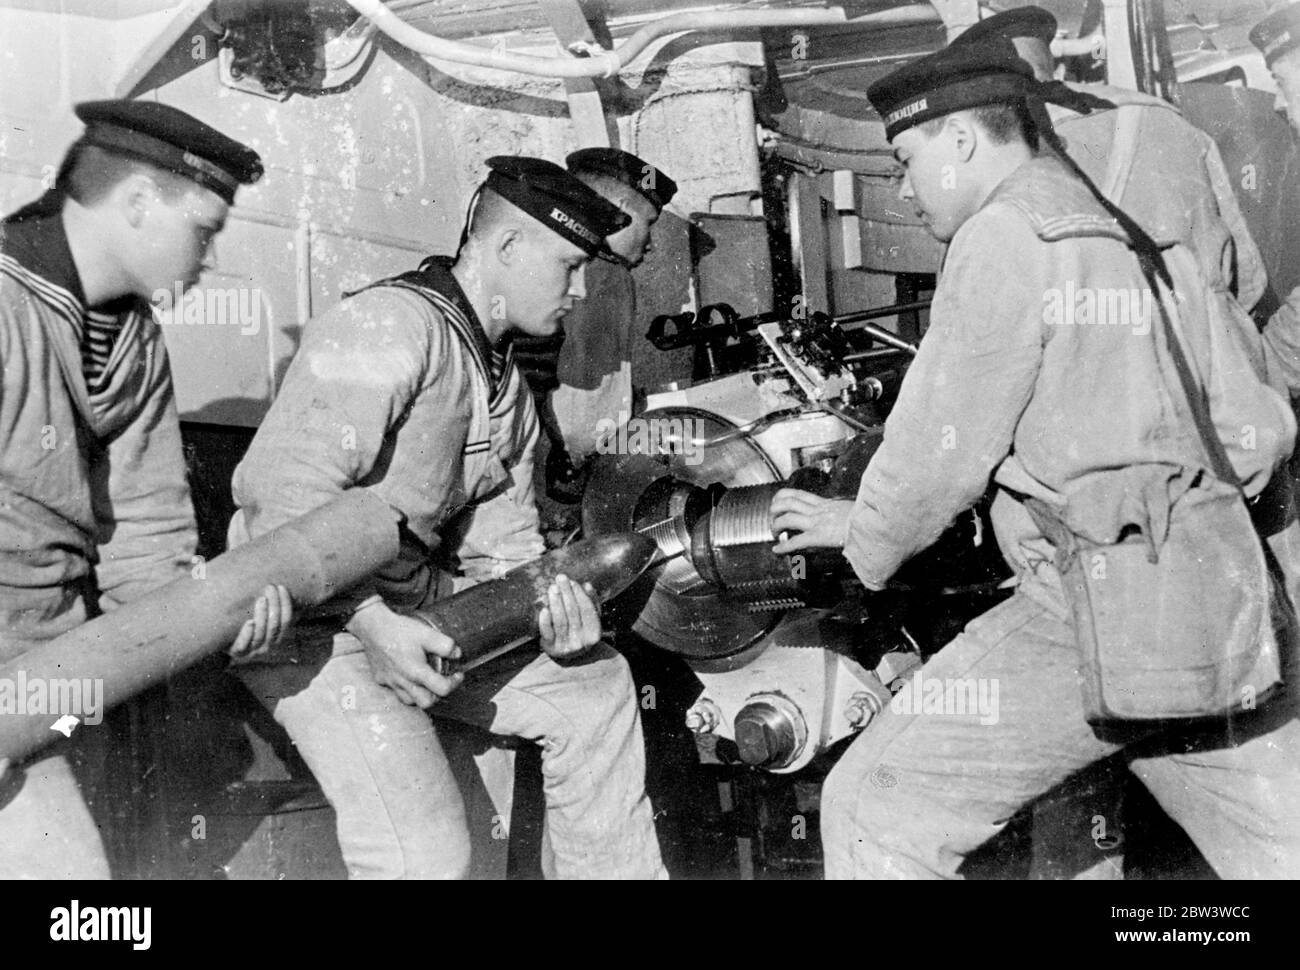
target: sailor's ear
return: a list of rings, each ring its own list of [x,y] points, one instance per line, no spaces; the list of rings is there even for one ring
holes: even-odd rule
[[[157,202],[160,192],[158,185],[147,173],[137,171],[129,174],[115,185],[108,194],[108,201],[133,228],[139,228],[153,205]]]
[[[974,153],[979,141],[980,132],[978,128],[965,113],[957,112],[947,117],[945,125],[945,132],[950,139],[957,159],[963,163],[969,162]]]
[[[523,230],[516,226],[507,225],[500,228],[493,238],[493,250],[500,262],[506,265],[513,265],[518,259],[523,237]]]

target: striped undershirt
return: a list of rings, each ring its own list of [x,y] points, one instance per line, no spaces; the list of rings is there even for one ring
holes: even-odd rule
[[[507,364],[507,355],[494,347],[492,350],[489,364],[491,373],[491,382],[494,387],[498,387],[505,372]]]
[[[81,354],[83,373],[88,389],[92,392],[100,390],[105,377],[105,372],[117,338],[121,331],[125,320],[124,316],[93,311],[88,311],[84,319],[84,330],[81,340]]]

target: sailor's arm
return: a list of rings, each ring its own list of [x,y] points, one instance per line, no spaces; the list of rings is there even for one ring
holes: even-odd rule
[[[1043,246],[1022,219],[1010,213],[988,208],[970,220],[954,240],[931,312],[931,324],[886,423],[884,439],[865,472],[855,501],[830,504],[814,503],[822,534],[833,533],[837,521],[844,552],[858,577],[868,588],[881,589],[905,561],[934,543],[960,512],[973,505],[984,492],[994,470],[1008,454],[1017,423],[1030,398],[1042,358],[1041,316],[1046,279],[1033,271],[1034,255]],[[785,490],[773,504],[775,530],[796,529],[806,520],[793,507],[808,495]],[[795,549],[797,537],[779,549]]]

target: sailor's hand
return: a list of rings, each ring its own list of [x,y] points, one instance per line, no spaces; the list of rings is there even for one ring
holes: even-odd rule
[[[451,659],[459,658],[461,652],[450,638],[423,620],[395,613],[381,602],[358,610],[346,627],[362,643],[375,682],[392,690],[402,703],[427,709],[452,692],[464,680],[463,672],[447,676],[438,673],[429,662],[429,655]]]
[[[599,641],[602,632],[598,609],[595,604],[595,591],[591,584],[577,585],[561,573],[548,589],[547,604],[539,612],[540,643],[544,652],[556,659],[570,658],[584,652]]]
[[[827,499],[799,489],[781,489],[774,496],[770,507],[773,535],[782,536],[772,550],[777,556],[812,548],[842,549],[846,541],[850,517],[855,503],[851,500]]]
[[[268,585],[254,604],[254,616],[242,626],[236,640],[228,650],[230,656],[242,659],[252,658],[263,654],[280,643],[292,625],[293,617],[292,600],[286,587],[279,585]]]

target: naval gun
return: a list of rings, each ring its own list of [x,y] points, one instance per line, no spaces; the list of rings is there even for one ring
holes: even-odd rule
[[[924,303],[906,303],[833,318],[816,313],[790,319],[774,312],[741,318],[728,308],[709,307],[690,318],[657,318],[648,336],[658,347],[721,346],[722,339],[752,341],[752,363],[734,372],[649,393],[644,411],[597,448],[581,509],[585,536],[637,531],[654,539],[661,557],[618,601],[611,619],[648,643],[683,658],[702,686],[686,720],[702,744],[758,769],[792,773],[866,726],[921,664],[928,639],[913,619],[920,596],[994,597],[1007,574],[982,508],[965,515],[930,550],[909,564],[883,594],[863,590],[838,550],[775,556],[770,507],[775,492],[789,486],[833,498],[854,498],[868,461],[883,441],[885,409],[917,347],[866,321],[922,308]]]

